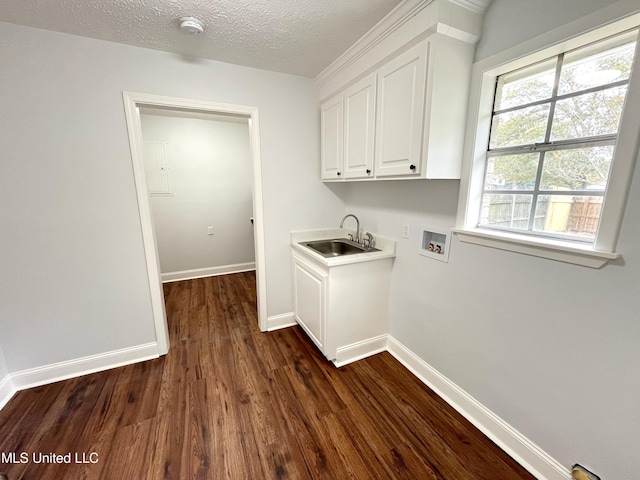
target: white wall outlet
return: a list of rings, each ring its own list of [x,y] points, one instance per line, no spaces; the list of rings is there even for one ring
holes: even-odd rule
[[[207,233],[209,235],[214,235],[213,229],[214,228],[210,226],[209,228],[208,226]]]
[[[408,239],[410,238],[411,234],[411,225],[407,223],[408,224],[404,224],[403,231],[403,238]]]

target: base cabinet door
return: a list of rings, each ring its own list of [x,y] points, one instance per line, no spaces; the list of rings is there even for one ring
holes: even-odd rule
[[[326,273],[316,268],[312,265],[296,257],[294,262],[295,304],[296,320],[309,336],[314,343],[322,350],[324,349],[326,334],[326,309],[325,305],[326,295]]]

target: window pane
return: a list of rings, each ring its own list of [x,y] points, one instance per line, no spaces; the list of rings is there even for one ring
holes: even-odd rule
[[[497,87],[494,111],[500,110],[527,104],[535,101],[547,99],[551,97],[553,89],[557,58],[543,62],[506,74],[499,77]]]
[[[490,143],[490,148],[495,148],[530,144],[542,142],[544,138],[548,121],[549,108],[549,104],[535,106],[493,116],[493,120]]]
[[[534,223],[534,230],[547,233],[568,235],[583,239],[593,239],[596,235],[600,219],[603,197],[599,196],[546,195],[539,195],[536,210],[536,219]]]
[[[578,96],[558,101],[556,105],[551,134],[551,140],[561,140],[617,133],[625,97],[627,87],[623,86]]]
[[[485,190],[533,190],[535,183],[539,159],[539,153],[529,153],[516,155],[494,156],[488,158],[485,179]]]
[[[515,229],[527,230],[531,211],[532,199],[532,195],[514,194],[484,194],[483,201],[480,224],[484,225]]]
[[[561,73],[558,94],[562,95],[597,86],[604,85],[629,78],[634,55],[635,45],[634,38],[638,32],[615,39],[615,43],[610,42],[601,42],[567,54],[565,56]]]
[[[594,147],[573,149],[547,152],[544,159],[541,182],[541,190],[592,190],[605,191],[614,150],[613,146]]]

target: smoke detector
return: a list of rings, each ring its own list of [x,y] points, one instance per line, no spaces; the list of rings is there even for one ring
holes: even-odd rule
[[[193,17],[181,17],[180,20],[180,26],[181,30],[185,32],[190,34],[194,34],[203,33],[204,29],[203,23],[199,20]]]

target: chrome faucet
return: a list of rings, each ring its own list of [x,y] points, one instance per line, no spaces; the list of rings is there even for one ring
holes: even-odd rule
[[[374,247],[373,246],[373,235],[369,232],[364,233],[366,238],[362,238],[362,246],[369,250]]]
[[[358,219],[355,215],[351,214],[347,214],[341,220],[339,228],[343,228],[343,225],[345,221],[348,217],[353,217],[356,222],[356,234],[354,239],[352,240],[359,244],[360,244],[360,223]]]

